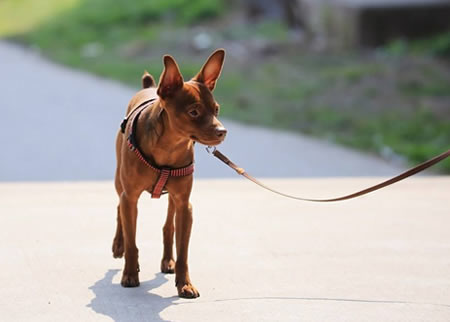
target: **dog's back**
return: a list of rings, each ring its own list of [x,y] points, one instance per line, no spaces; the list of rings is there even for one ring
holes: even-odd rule
[[[142,89],[130,100],[126,113],[127,116],[130,112],[132,110],[137,106],[150,99],[157,98],[157,92],[156,83],[153,77],[146,71],[145,71],[142,77]]]

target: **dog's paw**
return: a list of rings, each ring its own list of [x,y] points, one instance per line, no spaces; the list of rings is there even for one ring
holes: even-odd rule
[[[168,259],[162,259],[161,264],[161,272],[164,273],[173,274],[175,271],[175,261],[172,259],[166,260]]]
[[[126,274],[124,273],[122,277],[121,284],[124,287],[136,287],[140,285],[138,274],[132,275]]]
[[[198,291],[192,284],[188,283],[183,285],[177,286],[178,292],[179,297],[183,298],[187,298],[191,299],[199,297],[200,295]]]
[[[115,258],[122,258],[124,254],[124,249],[123,240],[120,240],[115,238],[113,242],[112,249],[114,259]]]

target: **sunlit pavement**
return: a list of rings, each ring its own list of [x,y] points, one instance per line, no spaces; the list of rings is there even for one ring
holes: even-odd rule
[[[143,194],[139,207],[138,244],[140,251],[140,288],[124,289],[119,284],[123,260],[112,259],[111,244],[115,228],[117,198],[111,182],[49,183],[0,183],[0,281],[0,309],[1,321],[313,321],[450,321],[450,176],[414,178],[353,201],[329,204],[302,203],[273,195],[244,180],[196,180],[193,194],[194,224],[190,250],[190,271],[194,283],[202,295],[196,300],[178,299],[173,276],[158,273],[162,249],[162,227],[165,217],[166,197],[156,201]],[[382,178],[341,178],[343,179],[267,180],[273,185],[286,191],[308,197],[328,197],[347,193],[377,182]]]

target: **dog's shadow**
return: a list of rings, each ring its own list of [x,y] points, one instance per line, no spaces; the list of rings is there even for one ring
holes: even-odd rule
[[[112,283],[114,276],[120,271],[117,269],[111,269],[106,272],[105,276],[89,288],[94,292],[95,296],[87,306],[97,313],[108,316],[117,322],[126,321],[167,321],[160,317],[160,313],[166,308],[173,304],[178,298],[177,296],[167,298],[148,292],[151,290],[159,287],[169,280],[161,273],[155,274],[155,278],[141,283],[139,287],[133,288],[124,288],[118,283]]]

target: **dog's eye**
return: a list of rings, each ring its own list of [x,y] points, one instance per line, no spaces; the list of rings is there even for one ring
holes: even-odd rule
[[[215,110],[215,116],[218,116],[220,110],[220,106],[218,105],[216,105]]]
[[[190,109],[192,110],[188,110],[190,111],[188,112],[191,117],[195,118],[199,116],[199,113],[197,109]]]

